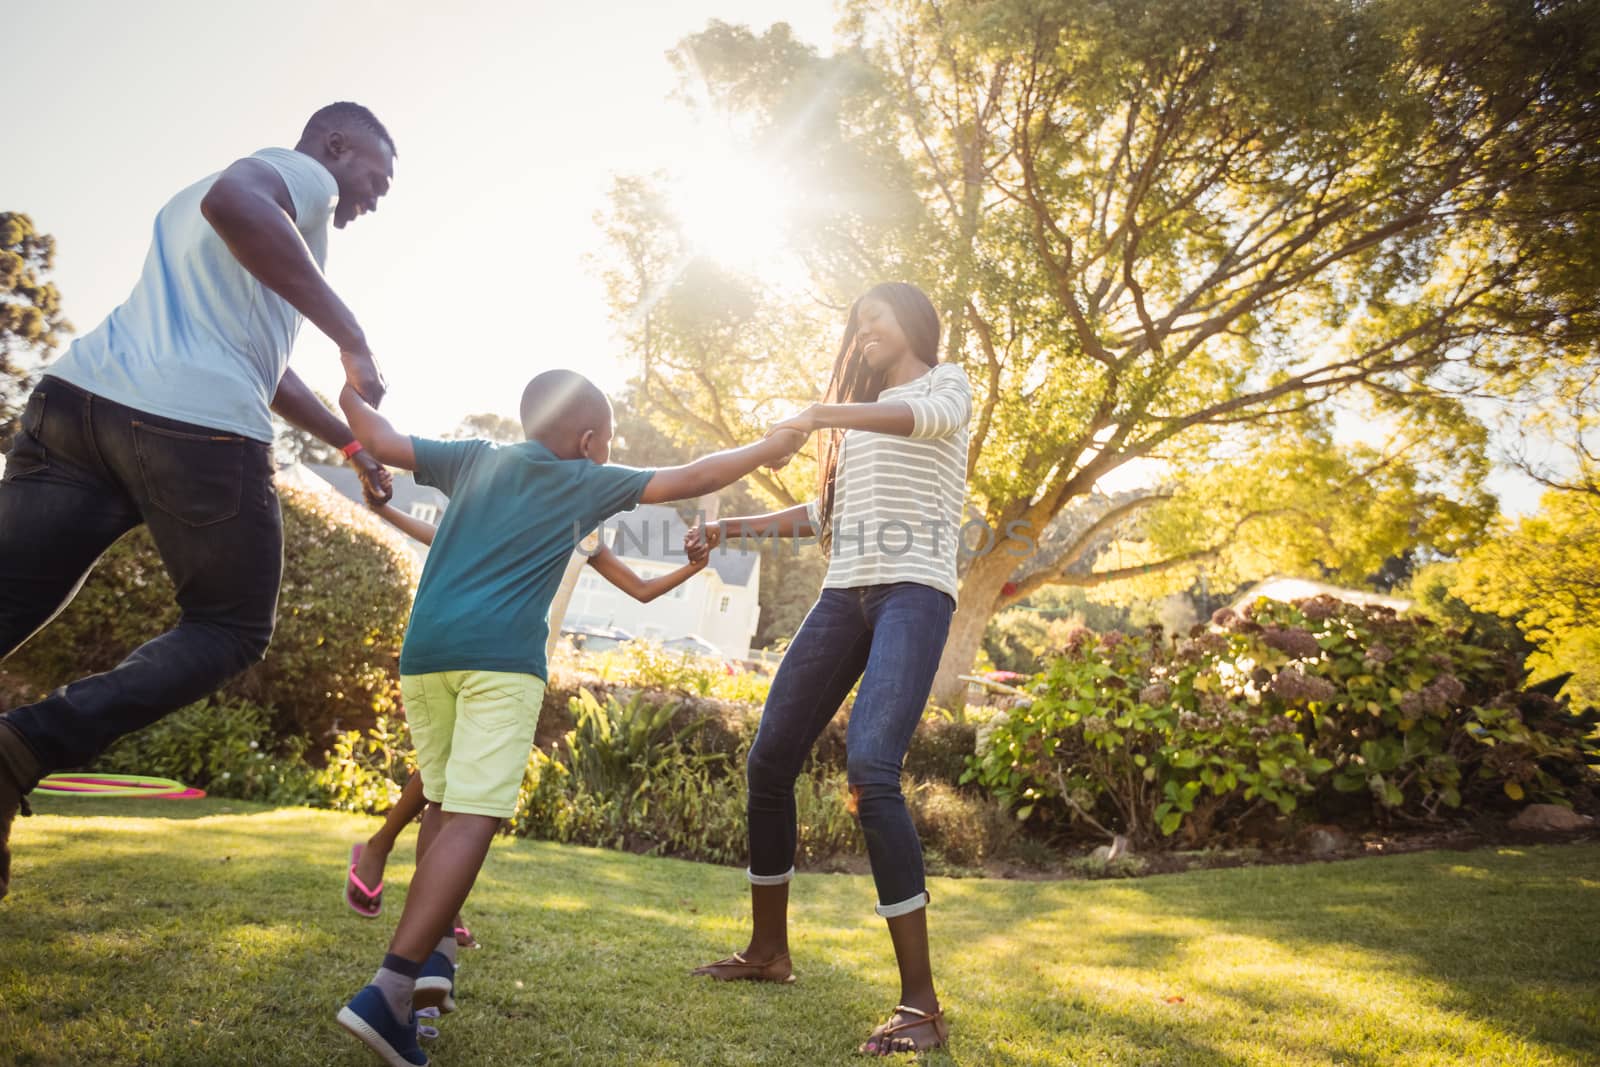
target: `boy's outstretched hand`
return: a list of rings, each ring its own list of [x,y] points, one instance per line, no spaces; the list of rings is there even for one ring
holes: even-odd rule
[[[701,523],[686,532],[684,540],[684,550],[690,561],[695,562],[700,559],[708,559],[710,551],[722,541],[722,528],[720,523],[713,522],[709,524]]]
[[[689,563],[696,566],[704,566],[709,558],[711,546],[701,532],[702,527],[698,526],[686,531],[683,543],[684,551]]]

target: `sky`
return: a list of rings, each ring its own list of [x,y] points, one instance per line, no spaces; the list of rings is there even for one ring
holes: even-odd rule
[[[611,324],[596,260],[606,251],[594,219],[616,174],[708,169],[705,133],[670,95],[680,83],[667,55],[679,40],[717,18],[763,28],[780,20],[826,51],[836,17],[831,0],[651,0],[647,3],[559,2],[423,4],[414,0],[286,0],[270,5],[161,0],[139,4],[54,0],[7,11],[8,51],[0,76],[7,111],[7,162],[0,169],[0,209],[24,211],[59,243],[54,277],[76,330],[86,333],[126,296],[140,272],[156,211],[179,189],[264,146],[292,146],[311,111],[338,98],[366,103],[387,124],[399,147],[394,186],[376,212],[331,235],[326,275],[362,324],[391,384],[384,410],[404,431],[442,434],[476,411],[514,415],[522,385],[536,372],[560,365],[581,369],[609,391],[622,386],[637,366]],[[335,346],[309,324],[301,330],[292,366],[330,398],[343,382]],[[1530,511],[1539,494],[1530,481],[1502,471],[1492,482],[1508,511]]]
[[[404,430],[444,433],[470,412],[515,414],[522,387],[533,374],[557,365],[579,368],[608,390],[622,386],[634,368],[610,323],[595,259],[605,248],[592,216],[603,207],[613,175],[690,166],[705,146],[685,107],[668,99],[679,81],[666,53],[714,18],[760,27],[787,21],[801,38],[826,47],[836,17],[830,0],[651,0],[647,3],[420,3],[407,0],[284,1],[268,5],[162,0],[139,4],[55,0],[6,12],[8,48],[0,79],[7,107],[7,163],[0,167],[0,207],[25,212],[58,242],[54,277],[76,331],[87,332],[128,295],[144,261],[155,213],[179,189],[264,146],[293,146],[309,113],[332,100],[351,99],[369,106],[390,129],[398,148],[394,185],[377,212],[331,233],[326,276],[360,321],[391,385],[383,410]],[[343,381],[335,346],[308,323],[301,331],[291,365],[330,398]]]

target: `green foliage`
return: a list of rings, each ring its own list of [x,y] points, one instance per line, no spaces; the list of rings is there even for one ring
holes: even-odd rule
[[[1133,573],[1184,571],[1242,537],[1238,565],[1289,558],[1353,570],[1407,539],[1458,543],[1483,514],[1484,432],[1453,395],[1462,385],[1518,389],[1545,364],[1593,342],[1596,210],[1586,191],[1600,165],[1600,119],[1592,107],[1597,33],[1591,4],[1297,3],[1274,5],[1011,0],[955,5],[855,0],[844,5],[841,42],[826,56],[778,26],[764,33],[716,22],[682,42],[683,99],[748,137],[748,150],[805,191],[786,224],[802,280],[785,285],[695,261],[693,240],[671,212],[670,177],[623,179],[605,224],[619,262],[609,279],[617,320],[635,342],[652,401],[673,435],[705,445],[743,441],[772,413],[821,389],[839,320],[816,307],[842,308],[873,280],[903,277],[928,289],[946,324],[947,353],[974,381],[971,504],[996,530],[1018,520],[1041,532],[1120,468],[1158,458],[1171,483],[1193,487],[1147,535]],[[1091,528],[1048,560],[979,562],[968,569],[935,700],[949,707],[1008,583],[1108,581],[1105,531]],[[1275,435],[1329,424],[1332,397],[1350,401],[1389,438],[1345,458],[1277,456]],[[780,503],[799,499],[808,469],[758,481]],[[1226,475],[1242,490],[1216,499],[1207,479]],[[1254,495],[1245,472],[1267,475]]]
[[[285,534],[284,573],[279,596],[277,628],[266,660],[223,687],[221,697],[275,709],[275,736],[307,738],[315,748],[336,728],[363,726],[397,710],[399,654],[416,574],[416,562],[395,534],[360,507],[285,483],[279,487]],[[48,629],[7,659],[6,670],[43,690],[114,666],[136,646],[176,624],[178,615],[173,588],[148,533],[141,528],[116,543],[97,565],[80,593]]]
[[[29,215],[0,210],[0,447],[9,440],[12,424],[36,376],[38,366],[52,355],[63,337],[74,329],[64,316],[59,290],[44,277],[53,268],[55,238],[36,230]]]
[[[337,735],[323,767],[315,772],[314,781],[318,793],[312,801],[316,806],[375,815],[387,811],[398,799],[404,782],[416,769],[415,755],[404,724],[380,714],[373,726],[365,730],[347,730]]]
[[[277,744],[272,735],[272,712],[243,701],[204,700],[166,716],[154,724],[120,739],[94,763],[97,771],[170,777],[214,795],[288,806],[309,803],[316,799],[318,782],[302,758],[303,744],[298,738]]]
[[[1568,689],[1574,703],[1600,707],[1600,628],[1595,609],[1600,600],[1600,493],[1554,490],[1544,494],[1538,513],[1502,523],[1493,536],[1464,555],[1451,580],[1451,591],[1476,610],[1510,618],[1536,647],[1527,664],[1538,679],[1571,673]]]
[[[1242,616],[1219,611],[1215,627],[1170,644],[1156,631],[1141,637],[1081,632],[1035,684],[1033,701],[996,716],[982,732],[967,775],[1026,818],[1036,812],[1153,842],[1179,833],[1190,843],[1238,831],[1248,818],[1267,807],[1287,816],[1308,803],[1325,812],[1339,807],[1338,794],[1364,793],[1375,816],[1435,817],[1445,809],[1536,799],[1558,801],[1594,780],[1584,761],[1595,756],[1591,717],[1574,715],[1543,693],[1523,692],[1517,662],[1429,622],[1321,597],[1291,605],[1261,600]]]
[[[606,684],[629,688],[657,690],[757,706],[765,702],[771,678],[758,672],[738,670],[730,674],[722,662],[667,649],[652,641],[634,640],[588,657],[588,665]]]

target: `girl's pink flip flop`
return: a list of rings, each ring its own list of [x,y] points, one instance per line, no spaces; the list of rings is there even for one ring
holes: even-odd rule
[[[358,914],[367,918],[375,918],[381,913],[383,884],[381,880],[375,888],[368,888],[355,873],[363,848],[362,842],[352,846],[351,859],[344,891],[345,902]]]

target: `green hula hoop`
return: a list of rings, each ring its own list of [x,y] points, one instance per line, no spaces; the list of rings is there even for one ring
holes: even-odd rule
[[[52,796],[109,798],[130,798],[191,799],[205,797],[204,791],[187,786],[173,779],[154,776],[95,773],[65,773],[46,776],[35,789]]]

